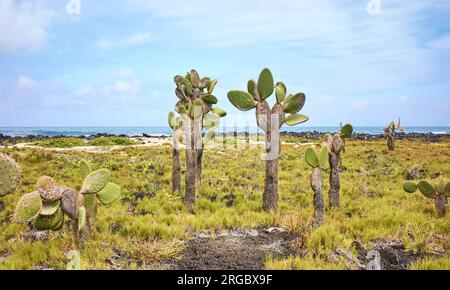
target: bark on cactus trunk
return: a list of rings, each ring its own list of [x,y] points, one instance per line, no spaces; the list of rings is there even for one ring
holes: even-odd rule
[[[446,214],[448,206],[448,198],[443,194],[438,194],[435,198],[435,206],[438,213],[440,217],[444,217]]]
[[[185,189],[186,190],[185,195],[185,203],[187,207],[191,210],[195,203],[196,195],[195,197],[196,187],[196,164],[197,162],[195,144],[195,123],[191,120],[187,125],[185,130],[186,136],[186,160]]]
[[[340,167],[341,161],[340,154],[337,154],[333,152],[329,153],[330,175],[329,179],[330,181],[330,187],[328,195],[329,195],[329,207],[339,207],[340,203]]]
[[[202,182],[202,165],[203,149],[203,145],[202,148],[196,150],[196,178],[198,183],[201,184]]]
[[[265,186],[263,194],[263,210],[268,212],[269,211],[276,211],[278,204],[278,160],[280,152],[280,148],[279,129],[278,122],[270,122],[269,129],[266,134],[266,165]]]
[[[323,170],[318,167],[317,167],[313,169],[310,180],[311,186],[314,192],[313,205],[314,203],[314,220],[313,222],[314,226],[319,226],[323,224],[324,218],[324,200],[322,195],[321,190],[323,184],[322,171]]]
[[[390,136],[388,137],[387,138],[387,145],[389,150],[392,151],[395,149],[395,144],[394,137]]]
[[[181,193],[181,170],[180,157],[180,153],[178,141],[174,136],[173,154],[172,183],[173,187],[172,190],[175,194],[175,192]]]

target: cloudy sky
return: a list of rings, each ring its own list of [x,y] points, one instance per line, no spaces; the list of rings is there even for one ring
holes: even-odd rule
[[[435,125],[450,126],[450,0],[415,1],[411,0],[371,0],[382,4],[367,12],[368,0],[245,0],[210,1],[200,0],[181,1],[177,0],[101,0],[95,1],[81,0],[81,13],[68,13],[66,6],[69,1],[24,1],[0,0],[0,126],[165,126],[167,114],[175,102],[173,76],[195,68],[203,75],[219,79],[216,91],[220,106],[229,111],[228,124],[244,116],[229,104],[225,94],[232,89],[245,89],[247,79],[256,78],[263,67],[270,67],[276,80],[285,82],[290,93],[303,92],[307,95],[307,102],[303,110],[311,119],[305,126],[337,125],[341,121],[361,126],[381,126],[400,116],[405,126]]]

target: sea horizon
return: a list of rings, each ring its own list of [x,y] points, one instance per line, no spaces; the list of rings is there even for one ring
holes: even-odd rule
[[[153,136],[172,135],[172,130],[167,126],[126,126],[122,127],[116,126],[84,127],[75,127],[53,126],[45,127],[37,126],[33,127],[0,127],[0,134],[13,137],[22,137],[31,135],[52,137],[57,136],[70,136],[74,137],[95,135],[100,134],[125,135],[130,136],[149,135]],[[427,133],[439,135],[440,134],[450,134],[450,126],[412,126],[410,127],[405,127],[405,133]],[[300,127],[281,127],[280,132],[318,132],[325,133],[338,131],[340,127],[334,126],[304,126]],[[354,132],[374,135],[383,133],[384,126],[355,126]],[[219,127],[216,131],[221,133],[236,132],[244,132],[255,133],[261,131],[256,127]]]

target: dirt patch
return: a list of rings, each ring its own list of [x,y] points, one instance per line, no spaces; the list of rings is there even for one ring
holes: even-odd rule
[[[174,269],[185,270],[257,270],[263,269],[266,257],[271,254],[275,257],[283,258],[293,253],[291,246],[291,242],[296,238],[294,235],[284,232],[278,229],[260,230],[231,230],[227,232],[217,232],[213,235],[208,232],[198,233],[195,238],[189,241],[181,259],[171,263]]]

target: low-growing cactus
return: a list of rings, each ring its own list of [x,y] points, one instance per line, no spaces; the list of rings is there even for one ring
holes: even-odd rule
[[[395,139],[397,134],[397,130],[401,132],[404,132],[404,130],[401,126],[400,122],[400,118],[397,123],[396,125],[394,122],[389,123],[387,127],[384,130],[384,137],[387,141],[387,145],[389,150],[393,151],[395,148]]]
[[[426,198],[434,199],[437,212],[440,217],[444,217],[447,211],[448,205],[448,199],[450,196],[450,181],[445,181],[442,177],[432,184],[426,181],[420,181],[417,183],[410,181],[405,182],[403,185],[403,190],[409,193],[413,193],[419,190]]]
[[[58,231],[63,227],[66,215],[73,221],[75,233],[75,237],[78,239],[80,233],[89,233],[85,231],[90,229],[90,219],[95,214],[98,200],[103,204],[107,205],[117,200],[121,193],[121,189],[118,185],[109,182],[109,171],[106,169],[102,169],[92,172],[86,162],[82,161],[80,168],[81,175],[85,177],[80,193],[77,192],[65,186],[57,184],[53,178],[47,176],[43,176],[39,178],[36,184],[36,191],[23,195],[19,200],[14,212],[13,220],[18,223],[31,223],[36,230],[43,231],[47,230]]]
[[[186,160],[187,166],[185,180],[186,186],[185,203],[190,210],[195,203],[196,187],[196,180],[201,181],[202,171],[203,144],[202,133],[203,128],[213,130],[219,126],[220,118],[226,115],[225,111],[217,107],[212,107],[219,101],[213,94],[217,80],[212,80],[209,78],[201,78],[195,70],[191,70],[186,76],[182,76],[178,75],[173,78],[176,85],[175,95],[180,99],[175,106],[175,111],[180,115],[184,136],[180,136],[181,130],[174,131],[174,136],[182,139],[186,146]],[[175,115],[170,114],[169,122],[175,127]]]
[[[321,147],[319,152],[315,152],[314,148],[310,148],[306,149],[305,154],[305,159],[308,164],[313,168],[312,173],[310,179],[310,184],[314,194],[313,202],[314,206],[314,225],[319,226],[323,224],[324,218],[324,201],[323,196],[321,191],[323,184],[323,179],[322,175],[323,171],[326,167],[328,162],[328,151],[329,149],[327,144],[323,143]]]
[[[287,95],[287,90],[285,84],[281,82],[274,84],[274,80],[271,71],[266,68],[261,71],[258,82],[252,80],[248,81],[247,88],[247,92],[235,90],[228,92],[228,98],[233,105],[238,109],[242,111],[248,111],[252,109],[256,109],[256,119],[258,127],[266,133],[266,167],[265,186],[263,196],[263,210],[267,211],[276,210],[278,205],[278,161],[281,144],[279,136],[279,130],[284,123],[289,126],[293,126],[307,121],[309,117],[305,115],[297,114],[303,107],[306,99],[305,94],[301,93]],[[276,103],[271,109],[266,99],[272,95],[275,90],[276,96]]]
[[[329,196],[329,207],[339,207],[340,199],[340,181],[341,159],[341,152],[345,152],[345,138],[350,138],[353,133],[353,128],[351,124],[347,124],[343,126],[342,125],[340,130],[337,134],[331,135],[328,134],[326,137],[326,141],[328,146],[329,152],[330,178],[329,179],[330,183]]]
[[[4,195],[8,194],[17,187],[20,181],[19,167],[15,160],[7,155],[0,152],[0,196],[4,196]]]

